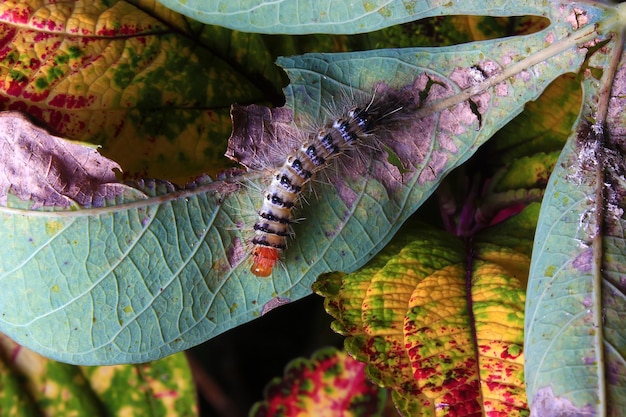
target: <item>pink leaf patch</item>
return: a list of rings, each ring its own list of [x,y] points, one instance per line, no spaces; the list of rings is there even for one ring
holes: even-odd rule
[[[116,181],[114,170],[120,169],[118,164],[102,156],[93,148],[50,135],[45,129],[34,125],[21,113],[13,112],[2,112],[0,116],[0,204],[6,205],[8,191],[24,200],[31,200],[34,208],[45,206],[68,207],[73,204],[89,207],[104,205],[105,201],[123,192],[124,186]]]
[[[300,359],[292,361],[288,366],[282,379],[277,378],[270,383],[266,390],[266,400],[256,404],[250,413],[253,417],[270,416],[301,416],[305,415],[318,416],[380,416],[385,400],[386,392],[379,389],[366,379],[364,371],[365,365],[351,358],[345,352],[330,348],[318,351],[310,360]]]

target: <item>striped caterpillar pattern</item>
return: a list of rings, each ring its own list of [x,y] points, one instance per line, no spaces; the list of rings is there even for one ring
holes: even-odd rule
[[[328,166],[331,161],[343,154],[353,150],[371,135],[377,121],[382,115],[371,104],[366,107],[354,107],[343,116],[325,125],[286,158],[285,162],[274,172],[271,182],[264,192],[263,206],[258,210],[258,218],[254,226],[254,236],[251,241],[252,245],[252,264],[251,271],[255,276],[264,277],[270,276],[274,267],[279,260],[281,252],[287,248],[287,239],[292,235],[290,226],[294,222],[292,211],[296,205],[300,195],[317,172]]]

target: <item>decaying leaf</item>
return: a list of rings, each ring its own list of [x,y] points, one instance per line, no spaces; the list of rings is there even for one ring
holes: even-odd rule
[[[283,107],[273,109],[257,105],[241,106],[234,103],[231,108],[232,131],[225,156],[250,169],[261,170],[271,166],[278,166],[283,163],[284,153],[280,149],[289,148],[288,144],[295,146],[299,134],[293,123],[293,112],[287,108]]]
[[[0,116],[0,165],[3,169],[0,173],[0,205],[6,205],[8,191],[21,199],[31,201],[34,209],[40,206],[49,206],[66,208],[72,205],[87,207],[99,207],[104,205],[106,200],[110,200],[124,191],[125,186],[117,182],[114,172],[121,170],[118,164],[100,155],[95,148],[72,142],[52,135],[45,129],[35,125],[23,114],[16,112],[2,112]]]
[[[526,314],[527,390],[533,414],[553,416],[623,415],[626,405],[626,295],[626,276],[624,270],[626,247],[626,188],[624,155],[626,151],[626,115],[624,111],[626,84],[625,55],[622,44],[615,48],[610,44],[592,59],[590,65],[603,65],[604,71],[601,79],[590,77],[584,80],[582,111],[550,177],[539,219],[529,281]]]

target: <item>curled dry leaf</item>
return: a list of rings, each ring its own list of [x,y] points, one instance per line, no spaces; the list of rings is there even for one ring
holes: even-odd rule
[[[24,200],[31,200],[34,208],[44,206],[67,207],[76,204],[87,207],[103,206],[106,200],[114,197],[122,192],[124,186],[117,182],[114,170],[121,169],[118,164],[102,156],[92,147],[68,141],[62,138],[54,136],[41,127],[34,125],[29,119],[19,112],[2,112],[0,116],[0,198],[0,204],[6,205],[9,192]]]

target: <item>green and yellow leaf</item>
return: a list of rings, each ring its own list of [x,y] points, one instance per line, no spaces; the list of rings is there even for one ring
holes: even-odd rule
[[[326,297],[327,310],[336,318],[333,327],[348,336],[345,347],[356,358],[367,363],[367,372],[376,383],[392,389],[396,406],[406,415],[439,416],[465,415],[520,416],[528,415],[524,386],[523,357],[524,292],[528,269],[533,220],[537,217],[538,205],[533,204],[518,215],[483,232],[471,242],[466,242],[425,227],[419,227],[419,236],[403,247],[388,248],[361,272],[342,276],[332,275],[322,278],[316,285],[316,290]],[[504,242],[499,236],[508,229],[518,229]]]
[[[80,367],[53,361],[17,344],[0,333],[0,383],[2,387],[0,398],[0,409],[3,415],[26,416],[122,416],[126,415],[181,416],[190,417],[198,415],[193,379],[184,354],[176,354],[155,362],[136,365],[123,365],[92,367]]]

